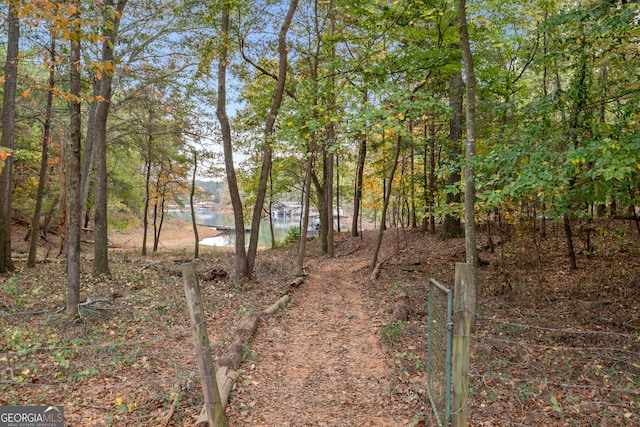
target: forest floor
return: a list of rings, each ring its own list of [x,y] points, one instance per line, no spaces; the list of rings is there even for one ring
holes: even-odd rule
[[[384,261],[376,279],[369,270],[377,232],[367,230],[362,237],[337,234],[335,259],[322,256],[317,240],[309,241],[305,282],[291,293],[291,300],[274,314],[263,318],[252,341],[245,346],[242,366],[226,412],[230,426],[436,426],[436,418],[426,390],[426,365],[447,360],[437,351],[428,359],[427,346],[429,278],[452,288],[455,263],[464,261],[464,239],[438,240],[437,235],[415,230],[392,229],[385,233],[379,260]],[[588,230],[576,224],[579,270],[569,270],[561,228],[547,222],[546,239],[533,239],[531,233],[503,230],[492,237],[494,252],[484,231],[479,231],[480,253],[478,319],[471,343],[469,420],[473,426],[596,426],[640,425],[640,237],[632,222],[601,220]],[[68,426],[192,426],[203,404],[180,274],[180,263],[191,261],[194,243],[190,224],[171,220],[163,231],[159,253],[140,256],[140,233],[111,233],[111,277],[91,277],[91,246],[87,244],[83,266],[81,318],[72,322],[60,312],[65,294],[64,262],[51,256],[29,271],[24,265],[25,244],[18,237],[14,246],[17,271],[11,276],[0,276],[0,405],[50,404],[63,406]],[[230,346],[231,335],[245,314],[264,310],[286,292],[293,277],[295,246],[288,245],[259,253],[254,279],[241,283],[230,280],[201,282],[210,339],[217,356]],[[200,271],[215,267],[233,273],[233,254],[227,249],[201,247]],[[406,295],[410,310],[408,321],[393,321],[392,310],[401,294]]]

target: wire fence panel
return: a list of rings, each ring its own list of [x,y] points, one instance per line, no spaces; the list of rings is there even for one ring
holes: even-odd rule
[[[453,293],[433,279],[429,281],[428,304],[427,361],[426,365],[427,381],[427,391],[438,425],[443,426],[449,423],[450,419],[451,391],[451,355],[453,326],[452,319]]]

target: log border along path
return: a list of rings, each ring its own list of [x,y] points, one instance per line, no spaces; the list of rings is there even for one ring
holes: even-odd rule
[[[352,275],[367,268],[368,260],[346,257],[316,260],[303,284],[293,295],[291,306],[265,318],[249,348],[257,353],[257,361],[247,360],[243,365],[238,387],[228,410],[230,425],[281,427],[306,426],[398,426],[406,424],[410,416],[393,404],[387,366],[389,362],[378,343],[379,337],[369,309]]]

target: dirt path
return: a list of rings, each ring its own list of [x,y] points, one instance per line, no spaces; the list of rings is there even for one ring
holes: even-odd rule
[[[233,426],[396,426],[405,424],[407,417],[388,404],[392,400],[386,366],[387,360],[378,343],[378,335],[367,304],[352,277],[353,273],[368,266],[368,260],[346,257],[329,260],[322,260],[313,266],[302,287],[295,292],[292,305],[264,322],[250,348],[258,353],[257,363],[245,362],[244,366],[247,370],[240,378],[241,386],[233,398],[230,419]]]

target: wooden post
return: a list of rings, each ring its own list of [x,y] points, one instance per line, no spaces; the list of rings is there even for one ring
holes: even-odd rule
[[[191,323],[195,346],[196,355],[202,384],[205,407],[207,414],[207,420],[210,427],[226,427],[227,424],[216,379],[210,344],[208,337],[203,305],[197,275],[195,263],[182,264],[182,275],[184,287]]]
[[[456,263],[455,268],[454,302],[453,311],[453,318],[454,324],[452,350],[452,377],[451,382],[452,388],[451,419],[453,427],[466,427],[468,412],[468,381],[470,350],[470,316],[469,307],[470,287],[472,283],[472,265],[465,263]]]

